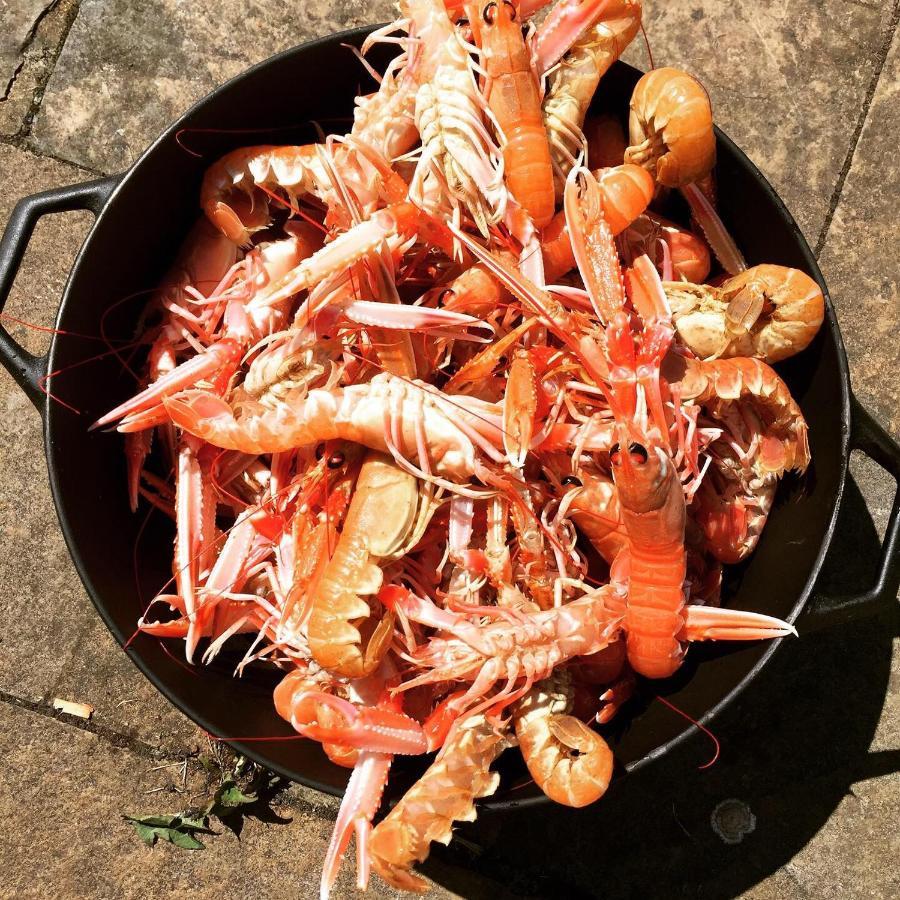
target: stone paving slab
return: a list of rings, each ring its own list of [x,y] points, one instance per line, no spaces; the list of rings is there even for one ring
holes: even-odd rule
[[[356,25],[387,20],[392,16],[389,0],[321,2],[298,0],[275,4],[259,0],[221,0],[213,4],[188,4],[173,0],[82,0],[79,12],[51,78],[34,128],[34,142],[39,149],[107,173],[125,169],[161,131],[199,98],[249,66],[302,41]]]
[[[51,4],[46,0],[0,0],[0,21],[4,25],[0,33],[0,97],[6,90],[22,63],[23,54],[29,38],[45,8]]]
[[[106,896],[113,897],[136,896],[147,877],[149,852],[138,842],[125,841],[120,814],[123,809],[139,809],[148,801],[143,792],[159,782],[145,772],[153,764],[126,751],[111,748],[99,738],[44,717],[3,704],[0,708],[0,742],[4,760],[4,777],[0,778],[0,809],[5,820],[12,824],[0,833],[0,855],[4,870],[0,897]]]
[[[79,0],[0,0],[0,102],[0,137],[14,137],[26,128],[34,107],[51,72],[60,48],[76,11]]]
[[[826,239],[820,259],[839,317],[857,396],[895,437],[900,439],[900,383],[895,375],[900,368],[900,342],[897,338],[900,309],[900,264],[897,251],[898,231],[897,199],[900,194],[900,160],[897,155],[897,140],[900,133],[900,39],[895,35],[887,61]]]
[[[136,815],[179,813],[190,798],[170,793],[146,793],[167,782],[166,770],[151,771],[161,762],[110,745],[100,737],[22,709],[0,703],[0,751],[4,760],[4,774],[0,779],[0,816],[7,824],[0,832],[0,863],[3,867],[0,898],[102,898],[169,897],[216,900],[222,897],[280,896],[311,897],[317,894],[321,860],[332,826],[330,815],[317,807],[286,797],[272,808],[288,824],[269,824],[247,817],[239,839],[213,821],[218,835],[201,837],[206,849],[188,852],[163,843],[147,849],[121,817],[122,812]],[[344,870],[333,896],[341,900],[355,896],[351,865]],[[395,899],[400,893],[372,882],[370,897]],[[438,889],[430,896],[445,900],[457,895]]]
[[[790,864],[799,883],[811,896],[825,900],[843,900],[850,897],[864,897],[868,900],[895,900],[900,894],[900,867],[896,864],[900,850],[900,836],[895,829],[887,828],[887,834],[882,833],[889,822],[896,821],[900,781],[896,776],[867,782],[854,786],[813,841],[801,850]],[[828,872],[831,877],[823,878],[823,872]],[[849,847],[856,848],[856,852],[848,852]],[[840,865],[834,865],[836,859],[842,860]]]
[[[771,0],[705,0],[693,3],[646,2],[645,23],[655,66],[680,66],[698,77],[710,93],[716,122],[763,171],[791,210],[811,244],[815,245],[828,210],[831,194],[845,159],[891,13],[889,2],[859,4],[845,0],[791,0],[790,4]],[[648,69],[648,57],[639,35],[624,58],[643,69]]]
[[[47,479],[39,415],[5,371],[0,369],[0,547],[0,584],[5,585],[0,597],[0,691],[33,700],[45,697],[87,620],[83,590],[68,555],[51,501]],[[5,312],[22,319],[44,325],[52,324],[65,278],[90,221],[89,214],[68,213],[40,221]],[[4,188],[0,193],[0,219],[5,223],[16,200],[23,195],[84,179],[83,171],[0,144],[0,166]],[[46,349],[47,336],[10,324],[10,332],[33,353]]]
[[[204,744],[203,733],[159,693],[123,652],[85,596],[82,606],[85,625],[64,666],[49,692],[54,696],[90,703],[95,709],[92,722],[126,736],[172,752],[196,750]]]
[[[820,256],[820,262],[835,305],[851,367],[852,384],[857,397],[896,440],[900,440],[900,393],[894,375],[900,365],[897,325],[900,313],[900,261],[897,254],[897,198],[900,194],[900,164],[895,149],[900,127],[900,36],[895,35]],[[848,811],[871,823],[886,806],[896,820],[900,786],[896,774],[880,780],[871,780],[855,786],[858,806],[848,801]],[[871,748],[888,760],[900,745],[900,664],[895,659],[881,720]],[[880,499],[873,506],[874,517],[884,526],[893,496],[894,483],[871,461],[858,466]],[[897,896],[900,891],[896,841],[892,860],[886,857],[880,865],[889,889],[883,896]],[[882,860],[883,839],[872,854]]]

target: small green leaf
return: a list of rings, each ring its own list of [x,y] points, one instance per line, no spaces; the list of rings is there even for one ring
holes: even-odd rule
[[[163,815],[159,816],[151,816],[139,817],[125,816],[130,821],[154,828],[158,827],[163,828],[172,827],[180,817],[177,815]]]
[[[122,817],[133,826],[140,837],[148,846],[154,846],[157,840],[163,840],[185,849],[200,849],[205,846],[192,835],[196,832],[211,834],[217,833],[208,828],[208,820],[205,815],[201,817],[192,817],[184,814],[136,817],[127,815]]]
[[[232,780],[227,780],[218,787],[214,799],[216,804],[223,807],[234,809],[242,806],[254,804],[258,798],[257,793],[245,794]]]
[[[206,815],[199,817],[188,817],[186,814],[179,817],[181,824],[181,828],[192,831],[198,831],[211,834],[215,834],[208,826],[208,819]]]
[[[156,842],[156,834],[154,829],[134,820],[128,820],[135,830],[141,839],[147,846],[152,847]]]
[[[177,846],[184,849],[204,849],[204,844],[187,832],[167,828],[165,837],[161,834],[160,836]]]

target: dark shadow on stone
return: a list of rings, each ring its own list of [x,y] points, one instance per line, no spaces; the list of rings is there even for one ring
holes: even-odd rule
[[[895,609],[881,617],[787,641],[750,688],[716,722],[713,729],[722,744],[721,758],[711,769],[697,771],[710,755],[704,738],[694,738],[648,769],[615,781],[606,797],[592,808],[577,811],[554,806],[483,815],[476,823],[459,827],[462,846],[435,847],[424,871],[440,884],[468,898],[690,897],[729,898],[743,893],[787,863],[821,829],[854,782],[900,770],[900,751],[868,752],[882,710],[889,677],[892,639],[900,625],[900,615]],[[849,478],[837,535],[821,578],[824,590],[861,591],[873,582],[880,552],[878,536],[858,486]],[[711,817],[718,804],[734,797],[748,806],[757,820],[755,830],[736,845],[728,845],[712,828]]]

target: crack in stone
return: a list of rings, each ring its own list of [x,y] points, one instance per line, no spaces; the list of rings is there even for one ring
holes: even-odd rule
[[[21,148],[25,146],[25,140],[30,134],[34,120],[40,108],[47,85],[54,72],[58,60],[79,11],[81,0],[72,0],[71,5],[62,10],[63,19],[61,32],[58,41],[44,52],[48,61],[44,72],[38,73],[29,106],[18,132],[5,142]],[[23,44],[22,59],[6,92],[3,99],[8,99],[16,80],[21,74],[27,61],[28,52],[38,35],[41,26],[49,16],[60,9],[66,0],[51,0],[36,18]]]
[[[82,162],[77,162],[51,151],[46,150],[33,145],[27,141],[23,141],[14,145],[22,149],[24,149],[34,155],[54,160],[67,166],[74,167],[98,178],[105,177],[113,173],[88,166]]]
[[[801,898],[808,898],[810,895],[799,874],[796,869],[796,865],[791,861],[782,867],[781,871],[783,871],[796,887],[799,893]]]
[[[863,102],[858,120],[842,167],[830,199],[829,208],[814,250],[815,258],[819,259],[827,240],[834,217],[862,135],[868,116],[900,19],[900,0],[895,0],[893,10],[885,32],[884,38],[877,54],[875,67]]]
[[[7,101],[12,91],[18,77],[24,67],[25,63],[24,55],[26,51],[23,51],[22,59],[17,64],[7,84],[2,96],[0,96],[0,103]]]
[[[17,137],[0,137],[0,145],[10,146],[19,150],[23,150],[35,156],[55,161],[70,167],[76,168],[88,174],[98,178],[107,176],[111,173],[95,169],[79,162],[74,161],[42,148],[38,148]]]
[[[129,750],[142,758],[157,761],[179,755],[178,751],[156,748],[138,739],[130,737],[102,724],[59,713],[45,703],[30,701],[0,690],[0,702],[31,712],[100,737],[115,747]]]
[[[877,11],[880,9],[880,5],[877,0],[842,0],[846,3],[867,9]]]
[[[141,740],[124,735],[111,727],[58,712],[45,702],[30,701],[0,690],[0,703],[5,703],[15,708],[23,709],[43,717],[97,736],[116,748],[125,749],[144,759],[155,762],[164,760],[188,758],[191,753],[184,748],[175,747],[168,749],[157,748]],[[324,804],[320,805],[301,797],[291,796],[288,791],[293,782],[287,779],[282,779],[282,785],[273,795],[271,799],[279,798],[280,803],[295,813],[307,814],[321,821],[333,821],[335,815]]]

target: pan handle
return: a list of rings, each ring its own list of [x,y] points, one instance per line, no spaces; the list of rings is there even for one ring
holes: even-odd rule
[[[894,605],[900,585],[900,446],[871,416],[851,394],[851,421],[850,450],[860,450],[876,462],[896,480],[897,486],[882,547],[876,582],[869,590],[858,594],[831,595],[815,592],[797,624],[801,632],[840,625],[852,620],[876,614]]]
[[[23,198],[16,205],[11,215],[0,243],[0,312],[2,312],[37,222],[42,216],[53,213],[81,210],[86,210],[99,215],[122,176],[116,175],[92,181],[57,188]],[[40,382],[47,369],[47,357],[33,355],[20,346],[0,323],[0,361],[36,407],[41,410],[44,397]]]

